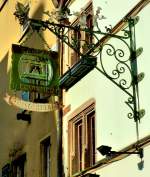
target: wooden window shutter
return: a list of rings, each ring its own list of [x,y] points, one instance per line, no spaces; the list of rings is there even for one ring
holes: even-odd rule
[[[75,141],[74,140],[75,145],[74,143],[75,150],[74,148],[75,152],[74,157],[72,160],[72,174],[73,174],[81,170],[82,170],[82,166],[83,162],[82,156],[83,142],[82,144],[83,132],[83,123],[81,118],[80,120],[76,122],[74,126],[75,126],[75,132],[74,137],[73,137]]]
[[[86,132],[86,148],[84,153],[85,161],[84,159],[85,163],[84,161],[85,168],[92,166],[95,162],[95,111],[93,111],[89,113],[86,117],[87,121],[85,122],[87,122],[86,127],[87,131]]]
[[[68,142],[69,154],[68,152],[69,158],[68,156],[69,162],[69,176],[71,176],[76,173],[81,171],[86,168],[90,167],[95,164],[95,111],[94,106],[95,108],[95,102],[91,103],[93,104],[89,104],[89,106],[81,110],[81,112],[71,119],[68,124]]]
[[[74,44],[79,52],[80,50],[80,41],[81,35],[79,31],[70,31],[70,38],[74,40],[72,42],[76,43]],[[76,62],[77,64],[78,59],[79,61],[79,56],[77,52],[72,49],[70,49],[70,66],[73,66]]]
[[[87,17],[87,27],[91,29],[93,29],[93,17],[90,13]],[[85,34],[85,39],[88,44],[92,43],[93,39],[92,34],[88,33]]]

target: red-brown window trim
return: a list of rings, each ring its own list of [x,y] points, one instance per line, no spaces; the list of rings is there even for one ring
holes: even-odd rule
[[[78,40],[76,41],[79,41],[78,46],[79,47],[78,50],[80,50],[81,53],[83,53],[87,51],[87,48],[82,47],[84,46],[84,41],[83,43],[84,39],[86,41],[87,38],[89,38],[87,43],[90,42],[91,42],[92,38],[90,35],[85,34],[85,32],[81,31],[83,32],[79,31],[75,32],[69,31],[68,35],[71,40],[71,36],[75,36]],[[68,50],[67,48],[68,52],[68,63],[70,67],[71,67],[79,61],[80,57],[78,53],[77,53],[73,50],[69,48]],[[83,12],[86,12],[88,15],[86,20],[88,20],[88,19],[90,15],[93,19],[93,5],[92,1],[89,1],[85,7],[83,8],[84,10],[80,13],[82,16]],[[78,17],[76,18],[72,21],[71,25],[74,26],[78,25],[79,21],[79,18]],[[91,25],[91,29],[93,26],[94,25]]]
[[[88,139],[94,136],[94,138],[92,141],[96,142],[95,141],[95,101],[96,100],[92,99],[86,102],[86,103],[76,110],[69,116],[68,129],[68,151],[69,159],[68,157],[69,171],[69,175],[72,175],[72,170],[75,169],[79,171],[91,166],[95,163],[95,156],[94,158],[95,152],[95,144],[94,142],[94,146],[92,142],[92,147],[88,145],[87,140]],[[79,169],[79,162],[77,166],[73,168],[73,166],[71,165],[75,164],[73,161],[72,157],[74,157],[74,160],[79,158],[79,155],[77,155],[77,151],[75,150],[80,150],[76,147],[75,149],[75,144],[74,137],[77,136],[78,138],[79,134],[75,134],[75,130],[76,132],[78,128],[78,122],[81,121],[80,123],[82,123],[82,144],[82,156],[85,156],[81,158],[82,162],[82,169]],[[93,120],[94,126],[94,135],[93,133],[93,129],[91,129],[90,134],[86,133],[89,131],[87,129],[89,124],[93,127],[93,124],[91,125],[91,120]],[[87,159],[85,155],[85,153],[88,153],[87,156],[90,155],[88,162]],[[90,114],[92,115],[92,114],[94,115],[93,119],[90,115]],[[86,122],[90,119],[90,123]],[[92,153],[93,155],[92,157],[91,155]],[[90,140],[89,141],[91,144]],[[92,135],[91,133],[92,131]],[[94,152],[93,150],[94,148]],[[89,116],[91,117],[88,117]]]

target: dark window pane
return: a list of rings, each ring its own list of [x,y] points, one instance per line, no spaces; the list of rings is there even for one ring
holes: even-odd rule
[[[47,138],[43,141],[41,143],[41,165],[42,165],[41,167],[42,177],[50,177],[50,137]]]

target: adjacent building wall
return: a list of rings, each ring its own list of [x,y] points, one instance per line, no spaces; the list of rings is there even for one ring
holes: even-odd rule
[[[50,153],[51,159],[50,164],[52,169],[50,172],[51,176],[57,176],[57,126],[56,124],[58,116],[58,113],[49,112],[41,113],[31,112],[31,123],[25,122],[27,121],[17,120],[16,115],[20,110],[17,108],[7,104],[4,99],[6,93],[12,95],[15,93],[10,90],[9,85],[10,74],[11,60],[11,44],[19,44],[23,43],[18,43],[23,34],[23,30],[18,21],[13,14],[15,11],[15,6],[18,1],[10,0],[4,6],[0,13],[0,28],[1,26],[0,35],[0,80],[1,84],[0,89],[0,172],[7,163],[11,163],[12,159],[13,158],[13,160],[24,153],[26,153],[26,159],[25,176],[29,176],[36,177],[41,176],[40,142],[45,138],[50,136],[51,142],[51,148]],[[28,3],[30,3],[30,11],[29,16],[38,19],[45,19],[48,17],[43,15],[43,11],[50,10],[54,9],[52,2],[48,0],[44,0],[36,1],[33,0]],[[24,45],[30,47],[49,50],[40,38],[35,32],[32,36]],[[50,48],[56,43],[54,36],[47,32],[43,34]],[[15,153],[12,158],[10,154],[15,151]],[[28,2],[21,0],[22,3]]]

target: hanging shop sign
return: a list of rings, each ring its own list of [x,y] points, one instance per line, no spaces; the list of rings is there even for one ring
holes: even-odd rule
[[[57,92],[58,84],[58,75],[59,77],[58,68],[57,53],[55,52],[36,49],[21,46],[13,44],[12,47],[12,66],[11,75],[10,88],[15,91],[20,91],[18,90],[31,92],[46,93],[54,94]]]
[[[59,109],[60,105],[57,103],[59,102],[53,101],[50,103],[35,103],[27,101],[25,101],[21,99],[16,96],[11,96],[7,94],[6,95],[4,99],[8,104],[16,107],[20,109],[20,108],[24,110],[39,112],[47,112],[54,111],[58,109]]]

